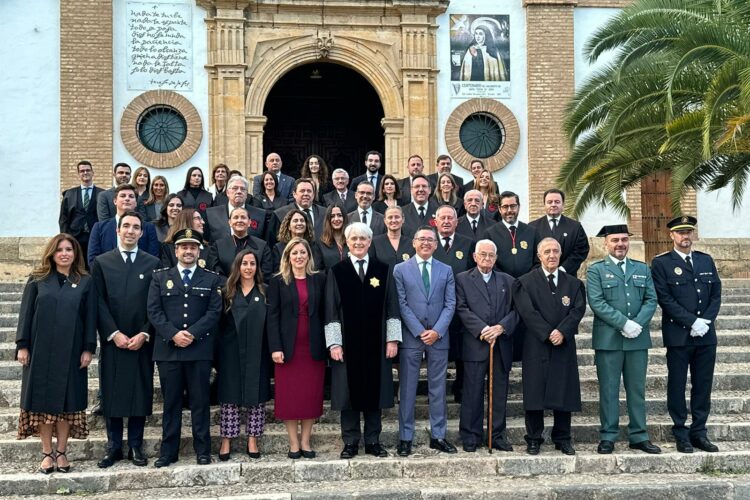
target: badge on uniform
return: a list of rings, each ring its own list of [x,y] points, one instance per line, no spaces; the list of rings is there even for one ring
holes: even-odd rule
[[[376,277],[372,277],[370,281],[370,285],[374,288],[376,288],[380,285],[379,281]]]
[[[255,297],[255,299],[254,299],[257,303],[259,301],[259,297]]]
[[[71,286],[72,288],[76,288],[77,286],[77,284],[76,283],[72,283]]]
[[[518,251],[515,247],[511,249],[511,253],[515,255],[515,253],[516,255]]]
[[[205,268],[206,265],[206,261],[203,259],[198,259],[198,264],[201,268]]]
[[[609,273],[608,272],[605,276],[605,278],[614,278],[614,275]]]
[[[570,298],[567,296],[563,296],[562,299],[562,304],[565,306],[569,306],[570,304]]]
[[[457,259],[463,259],[464,255],[462,251],[457,251],[455,254]]]
[[[172,289],[174,286],[174,284],[172,280],[168,280],[166,283],[167,290],[168,289]]]
[[[144,279],[144,275],[142,274],[140,274],[139,277],[139,279],[142,279],[140,280]]]
[[[403,261],[405,261],[409,260],[410,257],[409,254],[405,253],[401,255],[403,256],[402,257]]]
[[[524,250],[528,248],[528,243],[524,240],[523,239],[520,243],[521,248],[524,249]]]
[[[567,237],[569,235],[567,233],[563,233],[563,237]]]
[[[677,276],[682,275],[683,272],[681,268],[679,267],[675,267],[674,272]]]

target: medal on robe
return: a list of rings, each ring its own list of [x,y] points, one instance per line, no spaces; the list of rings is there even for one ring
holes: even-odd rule
[[[515,248],[515,247],[511,249],[511,253],[515,255],[515,253],[516,255],[518,251],[517,248]]]
[[[456,254],[455,253],[457,259],[463,259],[464,255],[462,251],[457,251]]]
[[[567,237],[568,234],[567,233],[563,233],[563,237]]]
[[[370,284],[373,288],[377,288],[380,284],[379,280],[375,277],[374,277],[370,279]]]
[[[682,275],[683,272],[681,268],[679,267],[675,267],[674,272],[677,276]]]
[[[257,303],[259,301],[259,297],[255,297],[255,299],[254,299]]]
[[[139,277],[139,279],[142,279],[140,280],[144,279],[144,275],[142,274],[140,274]]]
[[[198,264],[201,268],[205,268],[206,265],[206,261],[203,259],[198,259]]]
[[[77,284],[76,283],[72,283],[71,286],[72,288],[76,288],[77,286]]]
[[[528,243],[524,240],[523,239],[520,243],[521,248],[524,249],[524,250],[528,248]]]
[[[167,290],[168,289],[172,289],[174,286],[174,284],[172,280],[168,280],[166,283]]]
[[[561,300],[562,300],[562,304],[565,306],[569,306],[570,304],[570,298],[567,296],[563,296]]]
[[[409,254],[405,253],[401,255],[403,256],[402,257],[403,261],[405,261],[409,260],[410,257]]]

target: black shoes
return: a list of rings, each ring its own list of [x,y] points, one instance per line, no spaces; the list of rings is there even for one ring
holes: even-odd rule
[[[371,444],[365,444],[365,453],[376,457],[383,458],[388,456],[387,450],[379,443],[375,443]]]
[[[402,457],[408,457],[412,452],[412,441],[400,440],[397,449],[397,454]]]
[[[696,438],[691,440],[692,446],[706,452],[714,453],[719,451],[718,447],[709,441],[707,437]]]
[[[312,450],[308,450],[300,449],[301,454],[302,452],[302,457],[307,459],[311,459],[315,458],[316,454],[316,452]]]
[[[218,456],[219,460],[223,462],[226,461],[230,460],[231,456],[231,452],[228,452],[224,454],[223,453],[219,453]]]
[[[177,458],[175,457],[161,456],[155,461],[154,465],[156,468],[160,468],[168,466],[173,463],[177,462]]]
[[[122,460],[123,456],[122,449],[115,450],[108,450],[102,460],[97,463],[98,468],[108,468],[114,465],[118,461]]]
[[[597,448],[597,453],[602,454],[612,454],[614,450],[614,446],[615,446],[613,441],[605,440],[601,440]]]
[[[536,440],[530,440],[528,441],[527,442],[527,453],[531,455],[537,455],[541,452],[540,451],[541,442],[540,442]]]
[[[340,456],[341,459],[350,459],[357,455],[358,455],[358,444],[345,444]]]
[[[636,449],[651,454],[661,454],[661,449],[657,446],[653,444],[648,440],[637,443],[631,443],[629,446],[630,449]]]
[[[300,450],[293,452],[290,450],[287,455],[289,459],[298,459],[302,458],[302,451]]]
[[[512,446],[508,441],[504,440],[497,440],[492,442],[492,448],[501,451],[510,452],[514,451]]]
[[[462,446],[463,451],[466,452],[472,453],[476,452],[477,448],[476,444],[470,443],[464,443]]]
[[[430,441],[430,445],[429,445],[431,449],[435,449],[442,452],[452,454],[457,452],[456,447],[444,439],[439,439],[431,438]]]
[[[571,456],[576,454],[575,450],[572,445],[570,441],[564,441],[555,443],[555,449],[560,450],[563,454]]]
[[[38,470],[40,473],[45,474],[50,474],[54,472],[55,470],[55,459],[54,452],[48,453],[46,453],[42,452],[43,457],[43,461],[45,458],[49,458],[53,461],[53,465],[49,467],[44,467],[40,466]]]
[[[148,460],[140,447],[136,448],[130,448],[128,454],[128,458],[134,465],[139,466],[145,466],[148,464]]]
[[[212,460],[210,455],[198,455],[196,461],[197,465],[207,465],[212,463]]]
[[[246,448],[246,453],[250,459],[260,459],[261,455],[261,454],[259,451],[255,452],[250,452],[249,448],[250,447]]]
[[[71,468],[70,464],[69,464],[65,466],[61,466],[57,465],[56,466],[55,468],[57,472],[65,473],[69,473]],[[56,450],[55,455],[55,463],[57,464],[58,459],[62,456],[66,458],[67,460],[66,452],[64,451]]]
[[[692,445],[689,441],[679,440],[677,441],[676,442],[676,448],[678,452],[683,453],[689,454],[694,452],[694,449]]]

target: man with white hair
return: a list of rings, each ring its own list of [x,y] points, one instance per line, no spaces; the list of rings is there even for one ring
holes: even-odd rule
[[[335,189],[323,195],[323,200],[326,206],[330,206],[338,202],[344,206],[344,215],[349,213],[357,208],[357,201],[355,196],[355,192],[348,188],[349,180],[349,175],[347,171],[341,168],[336,168],[331,175],[334,188]]]
[[[212,243],[231,235],[229,221],[232,211],[236,208],[244,208],[248,215],[248,234],[266,241],[267,237],[266,211],[252,205],[248,192],[249,181],[241,176],[233,176],[227,183],[226,193],[228,200],[228,204],[211,207],[206,210],[206,240]]]
[[[360,426],[360,414],[364,415],[364,440],[366,453],[378,457],[389,456],[380,442],[382,409],[393,407],[392,359],[398,353],[398,343],[402,341],[398,298],[389,266],[368,254],[372,239],[372,231],[365,223],[355,222],[346,228],[345,233],[349,254],[347,258],[332,267],[328,272],[326,298],[325,337],[332,361],[331,409],[341,411],[341,423],[344,448],[340,455],[342,459],[349,459],[357,455],[362,432]]]

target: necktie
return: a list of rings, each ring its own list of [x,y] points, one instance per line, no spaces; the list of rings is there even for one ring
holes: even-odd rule
[[[556,231],[558,223],[557,218],[552,218],[550,222],[550,226],[551,230],[553,233]]]
[[[347,201],[346,200],[346,192],[342,192],[341,194],[340,192],[340,197],[343,202]]]
[[[90,189],[92,188],[87,187],[85,189],[84,187],[83,204],[83,210],[87,210],[90,203]]]
[[[516,230],[516,226],[512,225],[509,228],[509,232],[510,230],[511,237],[515,237]]]
[[[475,220],[473,220],[471,221],[472,225],[472,230],[475,234],[476,233],[477,227],[477,221]]]
[[[370,183],[374,185],[374,181],[375,177],[373,176],[369,176],[369,178],[368,178]]]
[[[367,224],[367,212],[363,210],[361,213],[361,222],[365,224]]]
[[[445,237],[443,238],[444,242],[444,249],[447,253],[450,249],[450,242],[451,238],[449,237]]]
[[[625,262],[623,261],[619,261],[617,264],[621,272],[624,274],[624,270]]]
[[[191,281],[190,276],[190,271],[189,269],[185,269],[184,271],[183,269],[183,280],[182,280],[185,287],[189,286]]]
[[[122,253],[126,255],[125,262],[128,266],[129,265],[133,263],[132,258],[133,251],[123,251]]]
[[[427,268],[428,261],[423,261],[422,263],[423,267],[422,272],[422,279],[427,295],[429,295],[430,287],[430,281],[429,274]]]
[[[306,215],[311,224],[312,225],[314,226],[313,218],[312,217],[311,211],[308,207],[308,209],[304,209],[304,212]]]
[[[685,258],[685,262],[688,269],[692,272],[693,270],[693,266],[691,261],[691,257],[689,255]]]
[[[556,288],[557,288],[554,281],[554,274],[549,274],[548,277],[548,281],[551,292],[554,293],[556,292]]]
[[[357,261],[358,265],[358,272],[359,278],[363,283],[365,279],[365,276],[364,265],[365,261],[361,259]]]
[[[425,216],[425,208],[426,207],[423,206],[419,207],[419,215],[422,220],[424,220]]]

